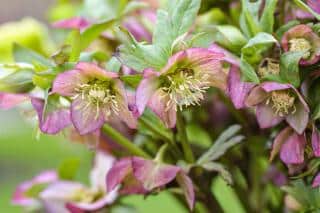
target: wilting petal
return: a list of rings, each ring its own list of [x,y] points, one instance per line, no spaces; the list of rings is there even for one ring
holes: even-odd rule
[[[132,165],[134,176],[143,184],[144,188],[150,191],[154,189],[165,185],[173,180],[181,169],[179,167],[175,166],[168,165],[162,164],[157,163],[150,160],[146,160],[142,158],[137,157],[133,157],[132,160]]]
[[[270,92],[278,90],[283,90],[292,88],[293,87],[289,84],[283,84],[275,82],[265,82],[260,85],[262,89],[263,89],[267,92]]]
[[[58,132],[71,124],[70,114],[70,110],[65,108],[62,108],[53,110],[46,112],[44,112],[44,100],[43,100],[36,98],[32,98],[31,101],[33,106],[37,113],[38,117],[40,130],[45,133],[50,134],[54,134],[58,133]]]
[[[274,140],[272,147],[271,153],[270,156],[270,161],[272,161],[279,152],[283,143],[286,142],[289,137],[293,132],[293,131],[290,127],[286,127],[288,128],[283,129],[276,137]]]
[[[300,134],[302,134],[307,126],[309,119],[309,112],[301,102],[297,102],[299,103],[295,104],[296,110],[296,112],[292,114],[290,114],[286,116],[286,120],[293,129]]]
[[[167,107],[167,103],[170,101],[169,96],[160,89],[158,89],[153,95],[150,100],[149,99],[148,105],[151,109],[164,123],[168,128],[174,128],[176,124],[176,111],[174,107]]]
[[[195,199],[195,194],[193,184],[191,179],[183,172],[179,172],[177,176],[177,181],[180,186],[182,189],[186,198],[188,205],[191,211],[192,210],[193,210]]]
[[[62,20],[56,22],[51,25],[56,28],[69,29],[77,29],[82,30],[90,26],[90,22],[84,18],[82,17],[73,17],[73,18]]]
[[[145,77],[140,83],[137,89],[136,94],[136,103],[138,111],[140,115],[143,114],[145,108],[150,99],[155,92],[158,86],[158,82],[155,74],[152,70],[148,69],[144,71],[144,77]]]
[[[101,127],[104,123],[105,122],[104,113],[100,111],[97,107],[88,101],[87,101],[80,96],[73,100],[73,101],[71,105],[71,118],[72,122],[77,130],[81,135],[87,134],[93,132]]]
[[[320,157],[320,133],[316,128],[316,127],[313,128],[312,137],[312,144],[313,152],[316,157]]]
[[[34,186],[41,184],[48,184],[54,182],[58,180],[58,176],[56,172],[54,171],[49,170],[41,173],[29,181],[26,181],[22,183],[17,187],[15,191],[12,199],[12,203],[16,205],[27,206],[33,205],[35,203],[35,199],[31,197],[26,197],[26,192]]]
[[[12,108],[26,101],[30,100],[30,99],[27,95],[21,94],[16,94],[6,93],[0,92],[0,109],[2,109],[7,110]]]
[[[245,101],[247,98],[248,94],[252,88],[253,88],[254,84],[245,82],[242,82],[240,77],[240,73],[238,68],[234,66],[233,65],[230,69],[228,79],[228,94],[230,97],[235,107],[235,108],[240,109],[244,107],[245,107]]]
[[[213,51],[217,53],[222,53],[224,56],[223,60],[237,67],[240,67],[240,59],[228,51],[218,45],[214,43],[215,44],[210,45],[210,47],[208,49],[211,51]]]
[[[126,123],[129,127],[135,129],[137,126],[137,120],[133,114],[134,113],[129,110],[129,105],[126,92],[123,83],[119,80],[115,80],[115,88],[117,92],[117,98],[119,110],[119,115],[117,115],[120,119]]]
[[[249,107],[255,106],[263,102],[264,101],[268,98],[268,93],[263,90],[260,86],[255,86],[250,92],[246,100],[245,101],[245,105]]]
[[[275,114],[274,111],[271,106],[270,106],[263,104],[259,104],[256,109],[256,114],[257,120],[259,124],[260,128],[269,128],[275,126],[285,119]]]
[[[293,133],[282,146],[280,152],[280,157],[283,162],[287,164],[299,164],[303,163],[304,159],[304,148],[306,144],[306,141],[304,135],[298,135],[297,133]]]
[[[76,88],[80,85],[87,82],[88,80],[89,79],[78,70],[71,70],[62,73],[57,76],[53,83],[52,92],[55,93],[59,94],[63,96],[72,96],[76,94],[75,92],[75,88]]]
[[[109,72],[101,68],[94,63],[83,62],[79,62],[76,66],[76,69],[80,70],[83,75],[89,78],[94,78],[103,79],[107,78],[110,79],[117,78],[118,76],[118,74],[114,72]]]
[[[320,173],[318,173],[315,177],[312,183],[312,187],[314,188],[319,186],[320,184]]]
[[[117,186],[121,184],[124,180],[132,171],[132,167],[131,158],[122,158],[122,159],[114,163],[113,167],[112,167],[108,173],[106,178],[107,190],[108,193],[115,189]]]

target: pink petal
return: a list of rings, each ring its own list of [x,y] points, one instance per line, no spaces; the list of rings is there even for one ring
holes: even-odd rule
[[[252,89],[254,85],[255,84],[251,83],[242,82],[240,78],[240,73],[238,68],[234,66],[233,65],[230,69],[228,79],[228,93],[235,107],[235,108],[240,109],[244,107],[245,107],[245,100],[246,100],[251,89]]]
[[[174,128],[176,124],[176,112],[174,108],[172,107],[168,109],[167,108],[167,104],[169,101],[169,96],[166,94],[160,89],[158,89],[153,95],[150,100],[149,99],[148,105],[151,109],[164,123],[168,128]]]
[[[296,109],[296,111],[294,114],[290,114],[286,116],[286,120],[293,129],[300,134],[302,134],[307,126],[307,125],[309,121],[309,112],[301,102],[299,102],[299,103],[295,105]]]
[[[193,210],[194,205],[195,201],[195,194],[193,184],[191,179],[183,172],[179,172],[177,176],[177,181],[180,186],[182,189],[186,198],[188,205],[190,210]]]
[[[57,76],[53,83],[52,92],[55,93],[59,94],[63,96],[72,96],[76,94],[75,92],[75,88],[76,88],[80,85],[87,82],[89,79],[78,70],[72,70],[61,73]]]
[[[312,33],[312,29],[308,26],[303,24],[301,24],[293,27],[286,32],[284,34],[281,41],[281,44],[285,51],[289,51],[289,46],[290,48],[289,41],[293,38],[299,38],[307,36],[310,33]]]
[[[82,30],[90,26],[90,22],[86,19],[82,17],[73,17],[73,18],[62,20],[56,22],[51,25],[56,28],[69,29],[77,29]]]
[[[73,100],[73,101],[71,105],[71,119],[75,127],[80,134],[83,135],[93,132],[97,130],[102,127],[102,126],[105,122],[104,114],[101,110],[102,109],[97,109],[97,107],[89,102],[88,100],[84,99],[80,96]],[[100,110],[98,113],[96,110]]]
[[[173,180],[181,169],[179,167],[175,166],[168,165],[162,164],[157,163],[150,160],[146,160],[142,158],[137,157],[133,157],[132,162],[133,172],[136,178],[142,183],[143,183],[144,188],[150,191],[154,189],[165,185]]]
[[[268,93],[263,90],[260,86],[257,86],[253,88],[248,95],[247,99],[245,101],[245,105],[250,107],[255,106],[263,102],[264,101],[268,98]]]
[[[320,132],[315,128],[317,127],[314,127],[312,133],[312,144],[313,152],[316,157],[320,157]]]
[[[312,183],[312,187],[314,188],[319,187],[320,183],[320,173],[318,173],[315,177]]]
[[[240,67],[240,59],[225,49],[214,43],[207,49],[214,52],[223,54],[224,56],[223,60],[237,67]]]
[[[264,129],[265,128],[269,128],[275,126],[285,119],[275,114],[273,109],[269,106],[264,104],[259,104],[256,109],[256,114],[257,120],[259,124],[260,128]]]
[[[144,78],[140,83],[136,91],[136,103],[139,114],[142,115],[146,106],[149,101],[149,100],[155,92],[158,86],[157,78],[153,71],[149,69],[148,69],[144,71]]]
[[[94,63],[83,62],[79,62],[76,66],[76,69],[80,70],[83,75],[89,78],[94,78],[103,79],[107,78],[108,79],[118,78],[118,74],[114,72],[109,72],[101,68]]]
[[[283,162],[287,164],[299,164],[303,163],[304,159],[304,148],[306,144],[306,141],[304,136],[302,135],[298,135],[297,133],[293,133],[282,146],[280,152],[280,157]]]
[[[267,92],[271,92],[277,90],[283,90],[287,89],[292,88],[292,86],[288,84],[284,84],[273,82],[265,82],[260,85],[262,89],[263,89]]]
[[[30,100],[28,96],[29,95],[19,94],[13,94],[0,92],[0,108],[6,110],[10,109],[26,101]]]
[[[313,9],[316,13],[320,14],[320,1],[318,0],[308,0],[306,1],[310,8],[312,8],[312,11]]]
[[[137,41],[144,41],[151,42],[152,40],[152,36],[150,32],[135,18],[132,18],[132,17],[125,20],[124,25],[128,30],[134,37]]]
[[[271,153],[270,156],[270,161],[272,161],[279,152],[283,143],[287,141],[288,137],[292,134],[293,130],[289,127],[288,127],[284,129],[275,137],[272,147]]]
[[[50,134],[56,134],[66,127],[70,125],[71,123],[70,114],[70,110],[65,108],[62,108],[51,111],[44,114],[44,100],[42,100],[37,98],[33,98],[32,97],[31,102],[37,113],[38,117],[40,130],[45,133]]]

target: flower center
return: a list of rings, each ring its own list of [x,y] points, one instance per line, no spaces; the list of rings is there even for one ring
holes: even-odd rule
[[[97,200],[103,196],[103,193],[100,191],[95,192],[95,191],[85,188],[79,188],[72,193],[71,198],[72,201],[75,202],[92,203]]]
[[[295,97],[291,95],[289,90],[280,90],[278,91],[274,91],[271,93],[271,97],[267,100],[267,104],[271,104],[273,109],[274,109],[276,114],[282,117],[287,115],[290,113],[295,113],[296,109],[294,104],[295,100]]]
[[[261,64],[259,67],[258,72],[258,73],[260,77],[264,77],[268,75],[278,75],[280,72],[280,66],[278,61],[274,59],[270,58],[266,58]]]
[[[75,99],[80,96],[81,96],[82,99],[87,101],[88,103],[86,107],[90,107],[88,106],[93,105],[96,107],[96,118],[99,116],[100,108],[103,108],[104,111],[106,116],[108,116],[112,113],[118,114],[119,112],[119,108],[115,93],[111,87],[110,82],[106,81],[96,80],[89,82],[88,83],[79,85],[76,89],[77,93],[78,94],[71,98]]]
[[[309,41],[303,38],[294,38],[289,41],[290,45],[289,51],[301,51],[305,52],[303,56],[303,59],[307,59],[311,54],[310,49],[311,51],[312,47]]]
[[[166,107],[166,111],[173,107],[177,111],[178,106],[181,110],[185,106],[195,105],[199,105],[200,101],[204,99],[204,94],[208,88],[209,80],[208,82],[209,74],[204,74],[200,76],[196,76],[193,70],[188,68],[179,68],[173,73],[166,75],[164,81],[163,85],[161,88],[166,94],[169,98]]]

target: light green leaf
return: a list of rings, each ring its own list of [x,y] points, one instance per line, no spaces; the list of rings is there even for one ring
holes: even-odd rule
[[[4,92],[19,93],[24,93],[29,91],[34,88],[34,86],[32,80],[33,75],[33,71],[29,69],[22,69],[14,72],[0,79],[0,91]]]
[[[261,27],[259,24],[258,16],[260,7],[262,1],[260,0],[253,2],[252,2],[249,0],[241,0],[242,10],[240,17],[240,26],[242,30],[248,38],[250,38],[254,36],[258,33],[261,32]]]
[[[277,3],[278,3],[278,0],[266,0],[264,10],[260,20],[260,24],[262,28],[263,31],[268,33],[272,33],[273,32],[274,22],[275,15],[274,15]]]
[[[106,70],[115,72],[119,72],[121,68],[122,65],[116,57],[112,57],[107,63],[105,67],[106,69]]]
[[[120,78],[123,82],[127,84],[133,88],[139,87],[138,86],[139,84],[142,79],[142,76],[139,74],[135,74],[137,75],[129,75],[121,76]]]
[[[216,162],[208,162],[202,165],[202,167],[208,171],[214,171],[218,172],[225,181],[230,185],[234,184],[233,183],[232,176],[230,172],[221,164]]]
[[[291,20],[293,21],[290,21],[284,25],[283,25],[279,28],[278,29],[275,34],[276,34],[276,37],[280,40],[285,32],[286,32],[291,28],[299,24],[300,24],[300,22],[296,20]]]
[[[71,54],[70,52],[69,62],[77,62],[79,60],[81,49],[81,43],[80,30],[76,29],[70,33],[67,44],[70,44],[71,48]]]
[[[242,77],[244,81],[254,82],[255,83],[259,83],[260,81],[253,67],[243,59],[241,59],[240,65],[240,69],[242,73]]]
[[[186,125],[186,131],[188,139],[189,142],[202,147],[207,148],[211,145],[211,141],[212,141],[210,136],[205,129],[194,123],[192,124],[193,123]]]
[[[280,77],[287,83],[289,83],[296,87],[299,87],[300,85],[300,79],[299,66],[299,62],[303,56],[304,54],[304,52],[287,52],[283,54],[282,54],[280,58]]]
[[[80,160],[77,158],[71,158],[64,161],[63,161],[58,170],[58,172],[60,179],[65,180],[72,180],[74,179],[77,172],[79,168],[80,164]]]

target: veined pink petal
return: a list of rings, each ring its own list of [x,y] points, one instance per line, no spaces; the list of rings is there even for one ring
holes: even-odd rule
[[[286,120],[293,129],[300,134],[302,134],[307,126],[307,125],[309,121],[309,110],[305,108],[304,104],[300,102],[296,103],[298,104],[295,104],[296,109],[295,113],[291,114],[289,114],[286,116]]]
[[[268,93],[261,88],[260,86],[257,86],[253,88],[248,95],[247,99],[245,101],[245,105],[250,107],[255,106],[261,103],[267,99],[268,97]]]
[[[265,128],[269,128],[274,126],[278,124],[285,119],[275,114],[274,111],[271,106],[270,106],[263,104],[259,104],[256,109],[256,114],[257,120],[259,124],[260,128],[264,129]]]
[[[109,72],[101,68],[94,63],[82,62],[80,62],[76,65],[76,69],[80,70],[83,75],[89,78],[103,78],[101,79],[108,78],[118,78],[118,74],[114,72]]]
[[[283,90],[292,88],[293,87],[289,84],[283,84],[275,82],[265,82],[260,85],[262,89],[263,89],[267,92],[270,92],[278,90]]]
[[[161,119],[168,128],[174,128],[176,124],[176,111],[174,107],[174,106],[168,108],[166,104],[170,102],[169,96],[160,89],[158,89],[152,96],[148,103],[148,105],[153,112]]]
[[[245,101],[247,98],[250,91],[254,86],[254,84],[252,83],[242,82],[240,76],[239,68],[234,66],[231,66],[229,73],[228,80],[228,94],[230,97],[235,107],[235,108],[240,109],[244,107],[245,107]]]
[[[178,183],[182,189],[186,198],[188,205],[190,210],[193,210],[194,205],[195,201],[195,194],[193,185],[192,181],[187,175],[185,172],[182,171],[178,173],[177,178],[176,178]]]
[[[97,129],[101,128],[105,121],[105,119],[104,112],[93,104],[79,96],[74,100],[73,101],[71,105],[71,118],[72,122],[77,130],[81,135],[83,135],[96,131]]]
[[[287,140],[293,132],[293,131],[290,127],[286,127],[288,128],[283,129],[276,137],[274,140],[272,147],[272,149],[270,155],[270,161],[272,161],[279,152],[283,143],[287,141]]]
[[[312,140],[311,138],[312,144],[313,152],[316,157],[320,157],[320,132],[315,128],[317,127],[314,127],[312,133]]]
[[[315,177],[312,183],[312,187],[314,188],[319,187],[320,183],[320,173],[318,173]]]
[[[62,73],[57,76],[53,83],[53,85],[52,92],[55,93],[59,94],[63,96],[72,96],[76,94],[75,89],[76,88],[82,84],[87,82],[88,80],[88,78],[84,75],[82,74],[80,70],[71,70]]]
[[[69,29],[77,29],[82,30],[90,26],[90,22],[86,19],[82,17],[73,17],[73,18],[61,20],[56,22],[51,25],[56,28]]]
[[[304,135],[298,135],[297,133],[293,133],[282,146],[280,152],[280,157],[283,162],[287,164],[299,164],[303,163],[304,159],[304,148],[306,144],[306,140]]]
[[[31,99],[27,96],[29,95],[21,94],[16,94],[6,93],[0,92],[0,109],[2,109],[7,110],[12,108],[26,101],[30,100]]]
[[[240,59],[225,49],[214,43],[208,48],[208,50],[218,53],[222,53],[224,56],[223,60],[237,67],[240,67]]]
[[[71,123],[70,114],[70,110],[66,108],[62,108],[52,111],[45,113],[44,112],[44,100],[43,100],[36,98],[32,98],[31,101],[33,106],[37,113],[38,117],[40,130],[45,133],[50,134],[56,134],[66,127],[70,125]]]
[[[146,160],[142,158],[137,157],[133,157],[132,160],[132,164],[134,176],[143,184],[144,188],[150,191],[154,189],[165,185],[173,180],[174,180],[177,175],[177,173],[182,170],[179,167],[170,165],[160,164],[155,162],[151,160]]]

